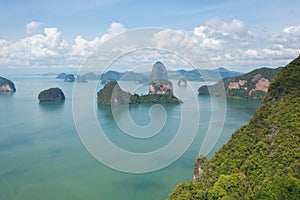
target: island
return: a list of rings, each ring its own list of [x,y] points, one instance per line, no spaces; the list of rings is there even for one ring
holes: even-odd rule
[[[77,75],[76,80],[77,83],[87,83],[88,81],[86,79],[85,75],[79,76],[81,75]]]
[[[178,81],[177,85],[181,87],[186,87],[187,85],[187,80],[183,78],[182,78]]]
[[[100,77],[100,81],[101,79],[100,83],[102,84],[106,84],[110,82],[118,81],[122,75],[120,75],[122,74],[116,71],[110,70],[110,71],[105,72],[107,73],[103,73]]]
[[[91,72],[87,72],[89,73],[84,74],[84,76],[86,79],[87,80],[98,80],[99,79],[99,75],[98,77],[95,73]]]
[[[120,87],[117,81],[111,81],[106,84],[103,89],[100,90],[97,94],[97,100],[98,104],[110,105],[123,104],[179,104],[183,102],[173,95],[173,90],[172,83],[168,80],[167,73],[165,66],[160,62],[156,62],[152,68],[151,81],[149,85],[149,94],[143,95],[133,94],[133,95],[128,92],[123,91]]]
[[[0,92],[16,92],[15,84],[10,80],[0,76]]]
[[[209,160],[202,155],[198,157],[194,166],[194,181],[190,182],[180,183],[169,196],[169,200],[176,200],[187,199],[192,200],[223,199],[299,199],[300,183],[300,175],[299,171],[300,161],[299,157],[300,131],[300,56],[291,62],[279,72],[273,80],[266,95],[260,107],[255,113],[247,125],[243,126],[234,133],[229,141]]]
[[[67,82],[74,82],[75,80],[75,76],[73,74],[69,74],[65,76],[64,81]]]
[[[65,73],[61,73],[57,75],[56,79],[65,79],[65,78],[67,74]]]
[[[43,90],[43,91],[39,93],[38,98],[39,101],[42,102],[60,102],[65,100],[65,96],[61,89],[59,88],[49,88],[51,89]]]
[[[207,85],[201,86],[198,90],[198,95],[209,95],[227,98],[232,99],[262,99],[267,92],[269,87],[272,80],[275,76],[283,67],[277,68],[264,68],[256,69],[248,73],[238,76],[233,77],[225,78],[217,82],[216,84],[208,86]],[[224,89],[222,88],[224,84]]]

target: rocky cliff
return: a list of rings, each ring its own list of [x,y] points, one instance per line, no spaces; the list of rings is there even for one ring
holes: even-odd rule
[[[10,80],[0,76],[0,92],[15,92],[16,90],[14,83]]]
[[[122,90],[116,81],[113,81],[106,84],[103,89],[100,90],[97,94],[97,100],[98,104],[109,105],[131,104],[179,104],[183,102],[174,96],[167,94],[162,95],[160,94],[153,94],[141,95],[135,94],[133,95],[129,93]]]
[[[61,89],[59,88],[51,88],[46,90],[45,90],[39,93],[38,98],[40,102],[57,101],[63,101],[65,100],[65,96]]]
[[[222,79],[222,80],[211,86],[203,86],[198,89],[199,95],[206,95],[210,94],[214,96],[224,97],[231,98],[236,99],[234,98],[243,99],[262,99],[263,97],[268,91],[271,81],[275,76],[282,68],[275,68],[277,69],[269,68],[260,68],[239,76]],[[222,84],[224,84],[225,90],[222,90]]]
[[[300,101],[300,57],[298,57],[279,72],[272,81],[267,94],[264,98],[262,104],[251,119],[249,123],[236,131],[228,142],[209,160],[203,156],[199,156],[195,164],[194,173],[194,183],[179,183],[169,197],[170,200],[188,199],[192,200],[201,199],[205,200],[210,199],[300,199]],[[261,76],[255,76],[257,73],[250,79],[251,83],[253,77],[256,84],[262,79]],[[239,87],[244,84],[238,83]],[[236,83],[233,87],[238,87]]]
[[[75,82],[75,76],[73,74],[69,74],[65,76],[64,81],[67,82]]]
[[[149,94],[164,94],[173,95],[173,87],[172,82],[168,80],[167,70],[162,62],[158,61],[153,65],[152,70],[150,77],[149,92]]]

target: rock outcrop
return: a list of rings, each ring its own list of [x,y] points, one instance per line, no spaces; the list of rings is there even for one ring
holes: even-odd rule
[[[260,68],[239,76],[222,79],[222,80],[211,86],[201,86],[198,90],[199,95],[207,95],[209,94],[214,96],[225,97],[235,99],[262,99],[263,97],[268,91],[271,81],[275,76],[282,68],[275,68],[277,69],[269,68]],[[224,84],[225,91],[223,89],[222,84]]]
[[[100,90],[97,94],[97,100],[98,104],[109,105],[133,104],[179,104],[183,102],[174,96],[169,94],[160,95],[162,94],[153,94],[141,95],[135,94],[133,95],[129,93],[122,90],[116,81],[113,81],[106,84],[103,89]]]
[[[73,74],[69,74],[65,76],[64,81],[67,82],[74,82],[75,80],[75,76]]]
[[[113,104],[113,105],[120,104],[126,104],[130,103],[130,100],[131,94],[122,90],[119,85],[116,81],[113,81],[106,84],[103,89],[100,90],[97,94],[97,100],[98,104],[110,105]]]
[[[38,98],[40,102],[59,101],[63,101],[65,100],[65,96],[61,89],[59,88],[51,88],[46,90],[45,90],[39,93]]]
[[[61,73],[57,75],[56,79],[65,79],[65,78],[67,74],[65,73]]]
[[[187,82],[185,78],[184,80],[183,78],[179,80],[177,84],[178,84],[178,86],[182,87],[186,87],[187,86]]]
[[[16,90],[14,83],[10,80],[0,76],[0,92],[15,92]]]
[[[173,87],[171,81],[168,80],[167,70],[166,69],[164,65],[159,61],[157,62],[156,62],[152,68],[152,71],[150,76],[149,93],[150,94],[164,94],[173,95]]]

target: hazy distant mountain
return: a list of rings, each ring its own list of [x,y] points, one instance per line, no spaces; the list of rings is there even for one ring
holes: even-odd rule
[[[237,76],[242,74],[241,72],[231,71],[224,68],[219,68],[215,70],[196,69],[190,70],[185,70],[167,71],[168,77],[168,79],[176,79],[178,80],[183,78],[188,81],[204,81],[204,76],[206,81],[216,81],[222,78]],[[125,72],[109,71],[105,73],[103,73],[100,77],[101,83],[103,84],[107,82],[107,81],[118,80],[121,78],[122,81],[134,81],[142,83],[147,82],[151,77],[150,78],[151,73],[149,72],[140,73],[129,71]]]
[[[86,79],[87,80],[98,80],[99,79],[99,75],[98,77],[95,73],[91,72],[87,72],[89,73],[84,74],[84,76]]]
[[[173,79],[177,79],[184,78],[189,81],[203,81],[205,77],[206,82],[207,81],[215,81],[221,79],[219,78],[224,78],[236,76],[243,74],[241,72],[231,71],[224,68],[219,68],[215,70],[204,69],[184,70],[170,71],[168,72],[169,76],[169,78]]]

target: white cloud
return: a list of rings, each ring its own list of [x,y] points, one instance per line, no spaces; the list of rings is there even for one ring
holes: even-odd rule
[[[284,29],[283,28],[283,33],[296,37],[300,37],[300,25],[296,26],[291,26]]]
[[[215,18],[205,22],[203,25],[194,28],[193,33],[196,37],[202,47],[207,51],[218,66],[230,67],[234,69],[243,71],[250,67],[269,66],[278,66],[286,64],[290,60],[296,57],[300,52],[300,25],[288,27],[282,30],[282,32],[276,35],[254,35],[243,21],[236,19],[228,22]]]
[[[180,52],[188,52],[195,55],[199,52],[199,46],[207,52],[218,68],[222,66],[241,71],[247,71],[249,67],[270,66],[282,66],[300,54],[300,24],[284,28],[278,34],[270,35],[254,35],[243,21],[236,19],[229,21],[223,21],[215,17],[190,31],[186,30],[180,30],[176,32],[169,30],[161,31],[153,35],[153,41],[151,41],[157,48],[168,49],[176,49]],[[110,38],[126,31],[125,25],[117,22],[113,22],[108,29],[107,33],[92,40],[88,40],[79,35],[75,38],[73,42],[68,42],[62,37],[62,33],[55,27],[47,28],[38,33],[41,23],[33,21],[26,25],[26,30],[30,35],[17,41],[0,40],[0,67],[33,67],[37,68],[42,67],[79,67],[86,57],[92,53],[98,46]],[[125,45],[115,46],[111,51],[126,52],[132,50],[136,44],[129,41]],[[144,62],[148,61],[150,58],[139,55],[135,57],[128,58],[128,61],[140,58]],[[177,59],[165,55],[161,55],[163,59],[170,58],[170,62]],[[159,56],[152,53],[152,57],[156,59]]]
[[[28,34],[32,34],[36,33],[36,32],[42,23],[41,22],[33,21],[26,24],[26,30]]]
[[[101,43],[107,40],[112,37],[122,33],[126,31],[126,29],[123,24],[117,22],[113,22],[108,30],[108,33],[103,35],[100,39],[100,41]]]
[[[204,25],[216,31],[222,32],[225,35],[233,34],[242,35],[246,34],[248,31],[248,29],[245,23],[240,20],[234,19],[230,22],[223,21],[218,18],[216,18],[206,21]]]

